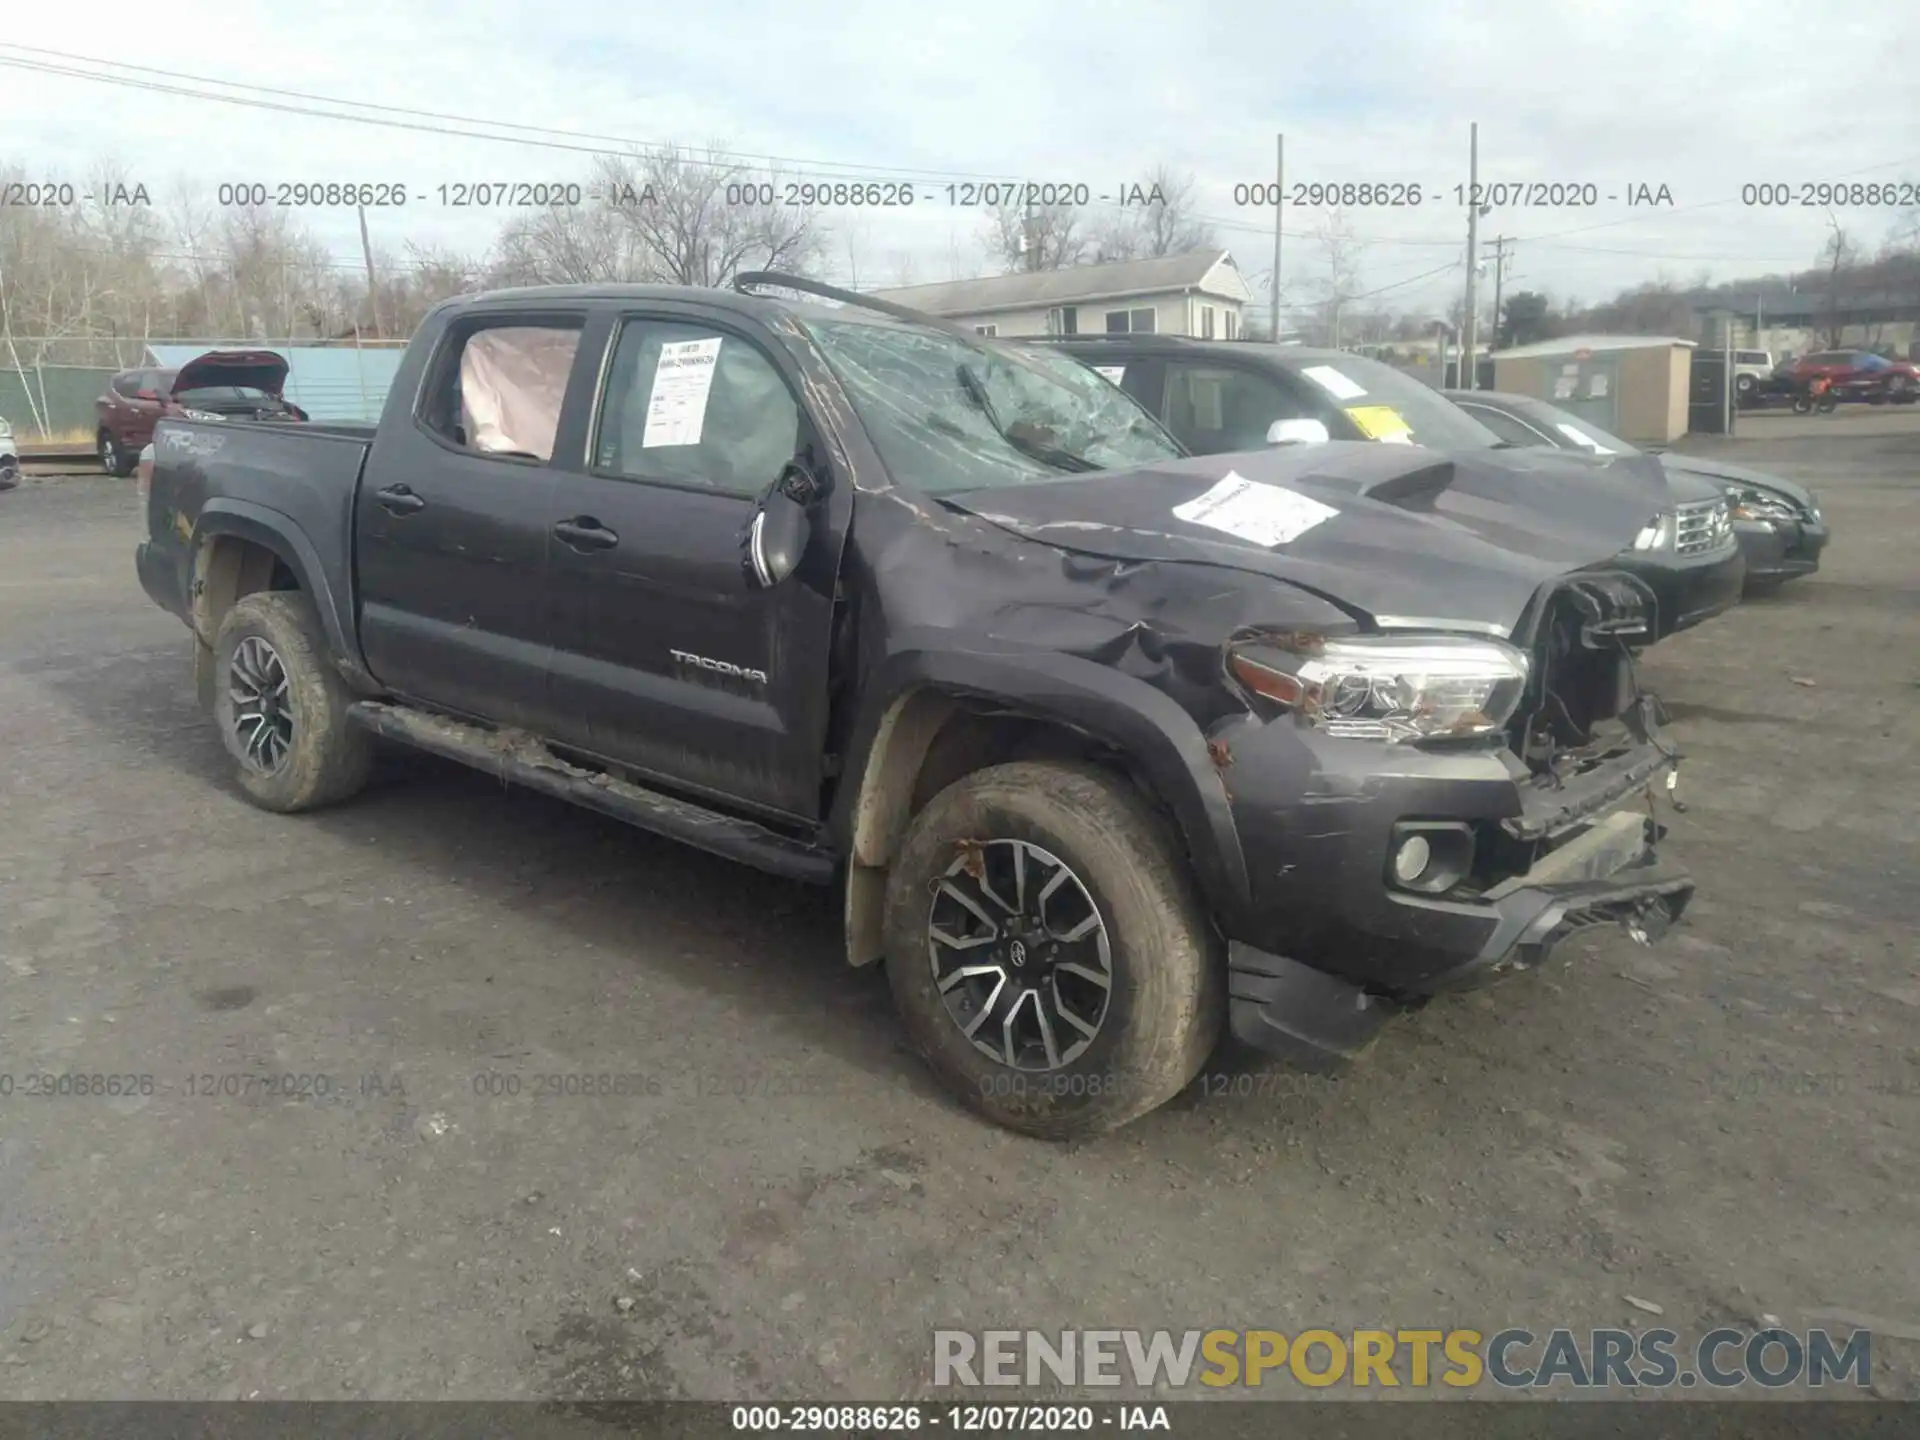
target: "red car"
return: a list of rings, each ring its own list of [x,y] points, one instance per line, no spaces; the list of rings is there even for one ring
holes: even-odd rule
[[[97,421],[96,448],[104,471],[117,477],[132,473],[142,449],[151,441],[156,422],[163,417],[306,421],[309,416],[282,397],[290,365],[282,355],[264,350],[210,351],[178,369],[134,368],[115,374],[96,403]]]
[[[1865,400],[1871,403],[1891,402],[1897,404],[1911,403],[1920,398],[1920,369],[1908,362],[1891,360],[1871,352],[1859,350],[1836,350],[1812,353],[1785,364],[1782,373],[1798,386],[1817,378],[1828,379],[1842,400]]]

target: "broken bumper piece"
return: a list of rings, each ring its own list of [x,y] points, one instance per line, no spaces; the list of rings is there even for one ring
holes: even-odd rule
[[[1616,924],[1641,944],[1657,940],[1685,909],[1696,887],[1685,871],[1658,863],[1653,852],[1658,828],[1646,815],[1617,811],[1543,857],[1532,869],[1488,891],[1471,907],[1493,923],[1476,951],[1440,975],[1418,995],[1386,996],[1309,966],[1235,941],[1229,948],[1230,1029],[1240,1042],[1314,1068],[1336,1067],[1362,1052],[1386,1020],[1433,994],[1477,987],[1544,963],[1560,941],[1577,930]]]

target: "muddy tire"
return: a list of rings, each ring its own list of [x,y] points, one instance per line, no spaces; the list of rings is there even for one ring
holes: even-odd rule
[[[353,696],[324,658],[325,644],[308,601],[300,592],[272,591],[244,595],[225,616],[212,649],[213,712],[222,740],[237,766],[239,786],[254,805],[286,814],[316,808],[348,799],[366,784],[373,761],[372,736],[346,718]]]
[[[1020,761],[973,772],[941,792],[915,817],[889,873],[885,916],[886,974],[906,1030],[942,1083],[970,1108],[1006,1128],[1061,1141],[1109,1131],[1164,1104],[1192,1081],[1221,1035],[1225,1010],[1225,959],[1170,829],[1126,783],[1092,766]]]

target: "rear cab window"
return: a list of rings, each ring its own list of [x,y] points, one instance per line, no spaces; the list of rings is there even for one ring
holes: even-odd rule
[[[481,316],[461,321],[443,341],[421,399],[418,421],[446,446],[490,457],[551,463],[564,402],[585,321],[584,314]]]

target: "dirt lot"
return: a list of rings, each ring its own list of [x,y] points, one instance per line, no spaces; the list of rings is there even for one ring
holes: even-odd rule
[[[1546,973],[1427,1010],[1388,1033],[1359,1069],[1335,1083],[1232,1063],[1163,1112],[1103,1142],[1062,1150],[994,1131],[944,1101],[900,1048],[880,977],[843,968],[833,901],[431,761],[405,758],[359,803],[315,818],[273,818],[234,797],[217,741],[191,705],[185,631],[139,593],[130,558],[140,523],[128,481],[31,481],[0,498],[0,1072],[0,1350],[0,1395],[49,1397],[899,1397],[926,1389],[934,1327],[1504,1325],[1648,1325],[1625,1294],[1653,1301],[1682,1335],[1759,1320],[1874,1326],[1877,1391],[1920,1398],[1920,722],[1920,415],[1743,419],[1738,457],[1818,486],[1837,535],[1823,573],[1663,646],[1646,667],[1687,749],[1674,849],[1701,880],[1689,921],[1652,952],[1613,935],[1572,946]],[[30,1074],[135,1076],[131,1094],[28,1096]],[[566,1093],[578,1076],[631,1076],[621,1097]]]

